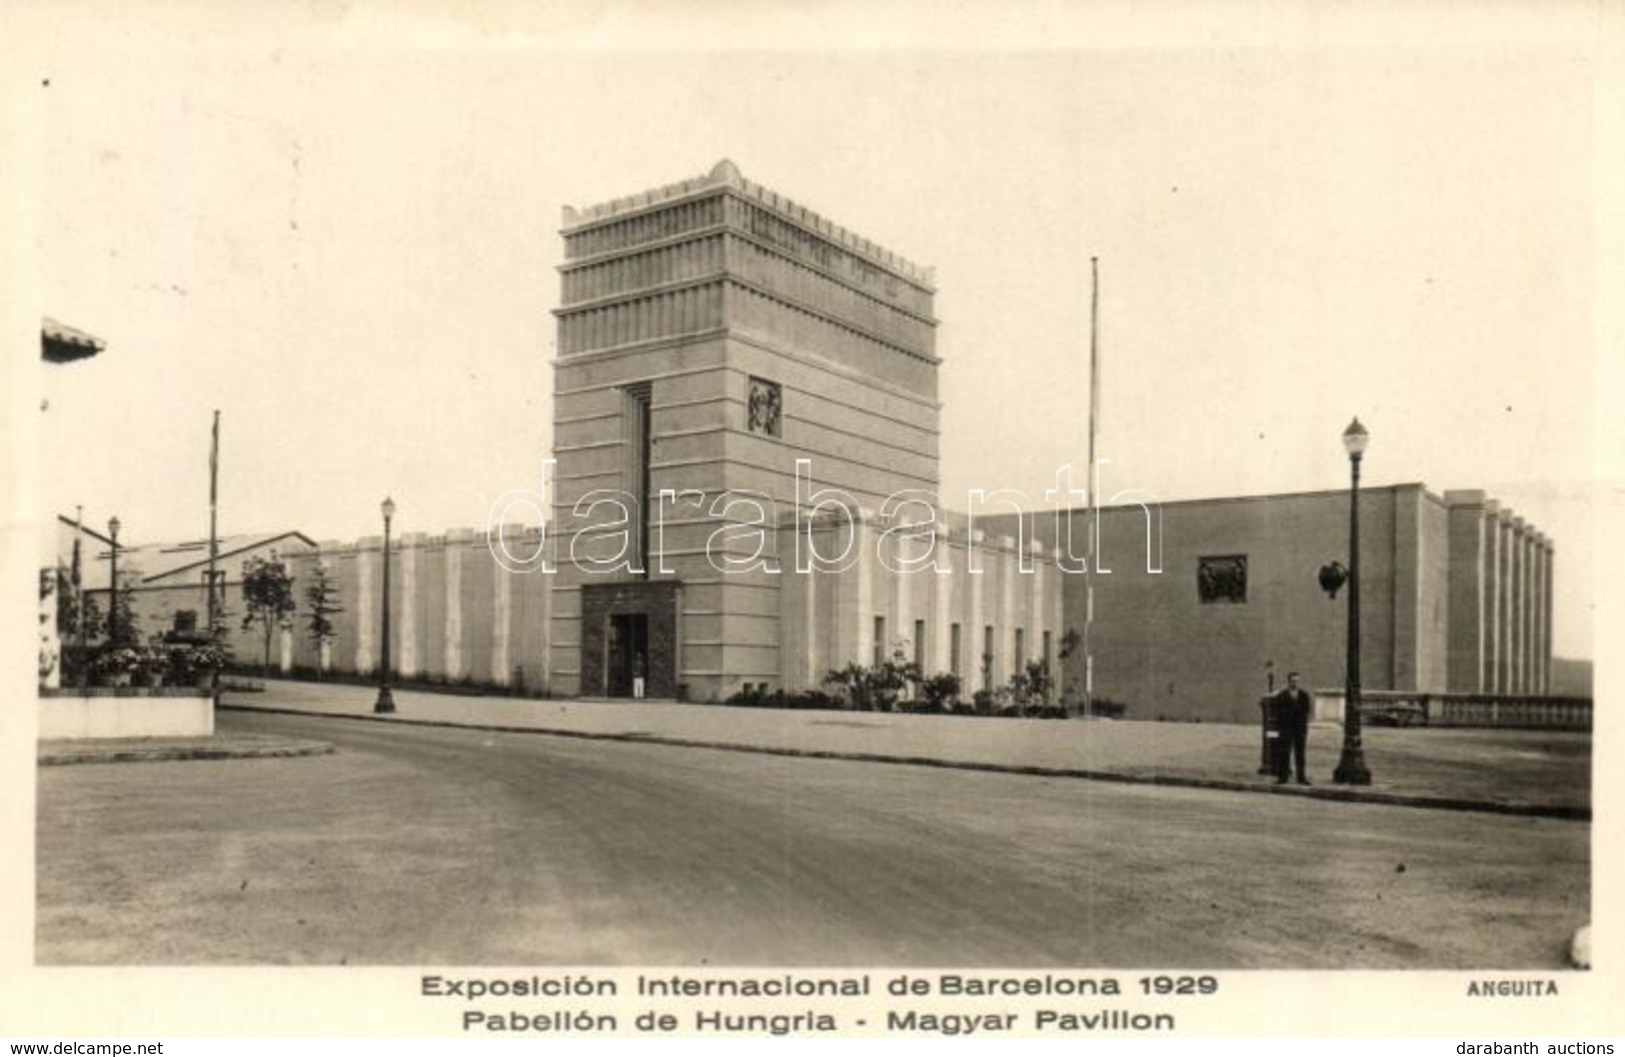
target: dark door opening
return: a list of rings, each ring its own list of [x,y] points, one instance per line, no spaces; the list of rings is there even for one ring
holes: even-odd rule
[[[640,697],[647,672],[648,648],[648,618],[646,614],[615,614],[610,616],[607,638],[605,686],[608,696],[620,698]]]

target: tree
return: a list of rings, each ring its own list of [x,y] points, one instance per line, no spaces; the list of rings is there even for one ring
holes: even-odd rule
[[[1049,698],[1052,688],[1052,679],[1047,661],[1043,660],[1028,661],[1012,674],[1007,684],[999,689],[998,695],[1009,703],[1005,706],[1011,715],[1045,715],[1049,713]]]
[[[920,680],[921,674],[899,645],[890,659],[873,668],[850,662],[845,668],[829,671],[822,682],[840,687],[846,694],[852,708],[861,711],[892,711],[896,700],[907,686]]]
[[[83,606],[84,626],[87,636],[103,626],[103,617],[94,597],[75,587],[67,570],[59,566],[57,570],[57,625],[59,636],[65,641],[76,641],[80,630],[79,615],[80,606]]]
[[[336,634],[336,626],[330,617],[344,611],[338,604],[339,592],[326,561],[318,559],[314,567],[313,577],[305,592],[305,599],[308,604],[307,629],[308,636],[319,652],[318,677],[327,669],[330,646]]]
[[[82,683],[87,673],[88,640],[100,634],[105,625],[103,616],[94,596],[86,592],[75,582],[70,570],[59,565],[56,570],[57,611],[56,616],[58,637],[61,643],[62,675],[64,683]],[[82,639],[87,645],[81,649]]]
[[[296,604],[293,592],[293,580],[284,563],[273,550],[267,558],[251,557],[243,565],[242,589],[245,609],[242,627],[245,631],[259,622],[264,633],[264,674],[269,675],[272,633],[295,611]]]
[[[929,709],[933,711],[951,711],[955,700],[960,692],[962,683],[960,677],[951,673],[939,673],[919,681],[919,691]]]
[[[1042,706],[1047,704],[1051,693],[1053,682],[1047,660],[1039,659],[1026,662],[1024,674],[1026,697],[1023,703]]]
[[[139,630],[139,618],[132,608],[131,592],[125,587],[114,584],[104,626],[107,646],[113,648],[129,646],[136,643]],[[86,605],[87,613],[94,611],[87,599]]]

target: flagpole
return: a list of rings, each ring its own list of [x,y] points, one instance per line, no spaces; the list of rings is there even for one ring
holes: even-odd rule
[[[1099,531],[1097,501],[1096,441],[1099,411],[1098,312],[1099,290],[1098,258],[1091,256],[1091,320],[1089,376],[1088,459],[1087,487],[1089,510],[1089,540],[1085,567],[1086,607],[1084,629],[1084,700],[1085,714],[1092,714],[1093,677],[1092,628],[1094,614],[1093,577]]]
[[[213,413],[209,470],[209,513],[210,521],[206,594],[207,632],[212,642],[216,634],[217,622],[217,574],[216,570],[218,555],[217,516],[217,496],[219,429],[220,412],[217,408]]]

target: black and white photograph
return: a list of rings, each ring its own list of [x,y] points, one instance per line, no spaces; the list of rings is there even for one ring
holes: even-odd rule
[[[1103,1041],[1224,1035],[1599,1039],[1617,1036],[1617,795],[1606,647],[1622,481],[1617,417],[1621,12],[1604,4],[1191,7],[415,3],[24,5],[4,93],[7,355],[7,873],[0,1034],[12,1037],[1032,1037]]]

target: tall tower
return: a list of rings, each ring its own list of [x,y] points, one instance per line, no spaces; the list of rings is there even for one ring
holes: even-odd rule
[[[554,398],[554,690],[563,694],[627,696],[640,675],[650,697],[721,698],[747,683],[775,683],[780,671],[780,578],[795,575],[793,556],[778,556],[776,528],[796,507],[798,460],[803,467],[802,493],[833,488],[871,509],[901,490],[938,491],[939,414],[932,273],[743,178],[731,162],[721,161],[709,175],[580,210],[566,207]]]

